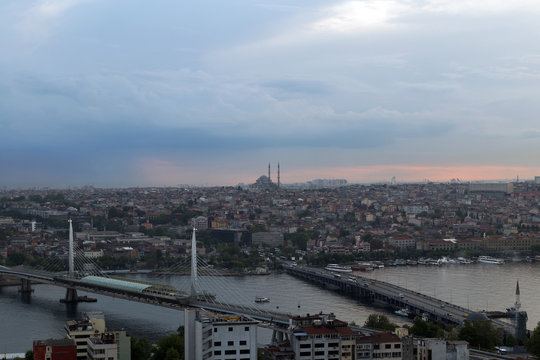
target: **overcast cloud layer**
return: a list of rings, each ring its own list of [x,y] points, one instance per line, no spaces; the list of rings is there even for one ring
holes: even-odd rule
[[[348,1],[286,0],[181,2],[161,0],[146,2],[94,0],[0,1],[0,187],[95,185],[106,186],[249,183],[265,172],[268,162],[281,163],[283,182],[307,181],[316,178],[345,178],[352,182],[389,181],[393,175],[400,181],[422,180],[531,178],[540,173],[536,155],[540,150],[540,21],[539,1],[428,0]]]

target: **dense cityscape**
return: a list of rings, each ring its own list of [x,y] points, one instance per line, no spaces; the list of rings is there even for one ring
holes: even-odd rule
[[[534,154],[540,153],[540,41],[540,0],[269,0],[239,1],[21,0],[0,2],[0,360],[540,360],[540,167]]]
[[[68,224],[72,224],[75,248],[102,270],[163,272],[185,274],[189,269],[173,267],[191,256],[193,228],[197,229],[197,253],[212,267],[230,275],[256,276],[285,271],[294,276],[296,270],[323,272],[323,281],[360,282],[363,275],[352,276],[384,266],[440,266],[446,263],[470,263],[474,261],[534,261],[540,252],[539,216],[540,179],[518,182],[439,183],[354,185],[342,180],[321,180],[290,186],[272,181],[269,173],[260,177],[252,184],[233,187],[147,188],[102,189],[90,187],[65,190],[47,189],[3,190],[0,195],[0,259],[8,268],[31,268],[46,271],[68,271]],[[394,297],[409,298],[405,309],[395,302],[396,314],[415,319],[410,325],[400,326],[389,321],[384,312],[370,316],[362,328],[332,314],[296,315],[290,320],[288,333],[257,349],[257,321],[248,316],[226,315],[204,311],[185,310],[185,327],[154,345],[144,339],[130,339],[125,330],[111,330],[106,327],[104,313],[90,313],[66,323],[67,339],[34,339],[33,359],[44,359],[52,352],[57,359],[108,359],[245,358],[232,356],[237,351],[248,359],[297,359],[312,358],[369,359],[373,358],[424,359],[427,352],[457,359],[469,358],[469,346],[499,353],[534,351],[534,340],[540,333],[527,331],[526,321],[510,333],[499,328],[483,314],[455,314],[453,320],[449,309],[440,314],[413,313],[413,297],[398,288]],[[213,345],[198,343],[196,330],[213,326]],[[349,278],[341,280],[340,272],[350,272]],[[5,276],[5,286],[17,284]],[[455,321],[462,315],[462,326],[455,327]],[[227,326],[233,334],[218,333]],[[244,327],[249,330],[243,335],[235,332]],[[231,345],[222,349],[217,345],[226,342]],[[271,301],[261,297],[256,302]],[[348,292],[335,288],[346,296]]]

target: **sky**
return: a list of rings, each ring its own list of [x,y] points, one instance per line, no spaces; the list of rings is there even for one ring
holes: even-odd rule
[[[318,178],[341,178],[360,183],[390,181],[395,175],[397,182],[532,178],[540,173],[537,155],[540,151],[540,3],[536,0],[365,0],[361,1],[279,0],[130,1],[126,0],[0,0],[0,188],[91,186],[100,187],[202,185],[231,185],[254,182],[272,164],[273,181],[280,162],[282,183],[302,182]]]

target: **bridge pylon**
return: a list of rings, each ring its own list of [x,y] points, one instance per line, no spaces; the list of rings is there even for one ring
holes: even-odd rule
[[[74,247],[73,230],[72,221],[73,220],[69,219],[69,256],[68,260],[69,262],[69,278],[72,279],[74,278]],[[68,287],[66,290],[66,294],[64,298],[59,301],[69,304],[72,303],[77,303],[79,298],[77,292],[76,288],[72,287]]]
[[[194,226],[193,228],[191,246],[191,283],[190,296],[191,300],[197,300],[197,289],[198,285],[197,272],[197,265],[196,242],[196,227]]]
[[[73,233],[72,220],[70,219],[68,220],[69,224],[69,277],[72,278],[74,277],[74,256]]]

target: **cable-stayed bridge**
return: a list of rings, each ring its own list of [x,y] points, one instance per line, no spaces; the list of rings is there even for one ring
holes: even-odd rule
[[[11,268],[0,266],[0,277],[4,276],[15,277],[21,280],[20,291],[24,293],[33,292],[32,283],[40,283],[66,287],[66,296],[62,301],[68,303],[75,303],[80,300],[77,294],[77,290],[88,292],[177,309],[198,308],[221,313],[243,315],[247,316],[273,326],[282,328],[288,325],[291,314],[268,310],[254,303],[254,299],[245,299],[240,289],[233,289],[220,272],[216,270],[203,259],[196,256],[196,230],[192,236],[192,254],[190,258],[165,270],[166,274],[177,273],[190,273],[190,281],[189,288],[183,289],[177,289],[171,285],[114,277],[105,272],[91,259],[81,256],[82,250],[75,247],[73,240],[73,228],[70,220],[68,267],[69,271],[57,272],[50,270],[61,268],[66,265],[59,259],[40,270],[21,268]],[[215,290],[219,290],[219,295],[213,294]]]
[[[241,289],[234,289],[221,274],[203,259],[196,256],[196,232],[194,228],[192,239],[192,253],[190,258],[165,270],[167,274],[175,273],[190,274],[190,284],[178,289],[170,285],[113,277],[105,272],[91,259],[74,255],[82,253],[82,249],[74,249],[72,225],[70,221],[68,272],[50,271],[66,266],[55,262],[42,271],[33,269],[9,268],[0,266],[0,276],[5,275],[21,279],[21,292],[32,292],[31,283],[44,283],[67,288],[63,302],[78,302],[77,290],[83,291],[161,306],[179,309],[198,308],[216,312],[249,316],[282,331],[289,323],[291,314],[268,310],[243,296]],[[292,275],[342,293],[364,302],[397,308],[407,308],[418,315],[427,314],[437,321],[460,324],[467,320],[472,313],[467,309],[391,284],[360,277],[353,279],[342,278],[317,269],[286,266],[287,272]],[[496,320],[494,324],[508,332],[515,333],[515,325]]]

